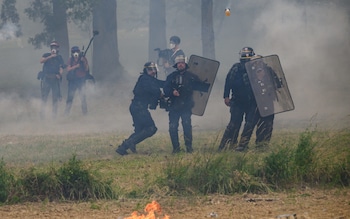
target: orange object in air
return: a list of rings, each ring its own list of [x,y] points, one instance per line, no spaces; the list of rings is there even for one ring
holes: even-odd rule
[[[230,16],[231,12],[230,14],[230,8],[226,8],[225,10],[225,14],[226,16]]]

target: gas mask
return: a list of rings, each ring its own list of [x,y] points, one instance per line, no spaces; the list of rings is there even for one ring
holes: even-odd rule
[[[78,52],[74,52],[73,55],[75,58],[79,57],[79,53]]]
[[[170,42],[169,47],[169,49],[171,49],[175,48],[175,44],[172,42]]]
[[[56,54],[57,52],[57,50],[56,49],[52,49],[51,52],[52,54]]]

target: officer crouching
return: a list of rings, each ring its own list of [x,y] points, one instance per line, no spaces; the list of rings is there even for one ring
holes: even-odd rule
[[[123,142],[116,150],[117,153],[123,156],[128,154],[127,150],[130,149],[134,153],[136,153],[136,145],[146,139],[152,136],[156,133],[157,129],[149,111],[149,109],[156,109],[158,101],[161,97],[160,85],[157,78],[157,70],[156,66],[154,62],[147,62],[144,66],[143,71],[139,77],[137,82],[133,90],[134,97],[129,108],[133,121],[134,133],[130,135],[128,139],[124,140]]]

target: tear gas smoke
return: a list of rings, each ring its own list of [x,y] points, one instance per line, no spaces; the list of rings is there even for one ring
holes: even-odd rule
[[[17,38],[16,33],[17,33],[19,29],[15,24],[11,23],[7,23],[3,25],[3,26],[0,30],[0,41],[8,40],[12,39]]]
[[[349,116],[350,105],[348,96],[350,76],[349,72],[350,42],[349,38],[350,28],[349,16],[346,9],[333,4],[313,4],[299,5],[286,0],[277,1],[265,0],[247,0],[243,1],[235,1],[231,4],[222,3],[214,14],[216,58],[221,64],[203,117],[193,116],[193,130],[209,129],[222,131],[229,121],[229,109],[224,104],[222,97],[225,77],[232,64],[239,61],[238,51],[245,46],[253,47],[256,53],[262,55],[277,54],[280,59],[296,109],[292,111],[276,115],[275,128],[283,126],[289,127],[299,121],[307,124],[316,113],[320,118],[341,119]],[[7,44],[2,49],[2,55],[0,61],[2,68],[2,81],[0,88],[0,105],[1,121],[0,134],[13,133],[19,134],[42,133],[75,133],[109,131],[114,132],[124,131],[129,133],[133,130],[131,117],[128,109],[132,96],[132,90],[147,58],[148,48],[148,29],[141,25],[133,31],[118,30],[119,51],[121,63],[128,72],[132,79],[122,81],[111,90],[107,91],[101,88],[98,81],[96,86],[88,86],[88,113],[86,117],[81,116],[80,99],[77,94],[74,98],[71,115],[63,118],[67,88],[67,83],[64,78],[62,83],[63,101],[59,103],[59,119],[50,120],[51,96],[48,101],[48,121],[39,121],[40,99],[40,82],[36,80],[36,74],[41,68],[39,61],[42,54],[49,51],[47,47],[39,51],[28,45],[21,49],[4,40],[16,37],[16,25],[7,24],[0,31],[0,45]],[[180,46],[188,57],[192,54],[201,55],[200,24],[198,27],[198,16],[183,14],[167,17],[167,35],[177,34],[182,38]],[[168,114],[163,110],[151,111],[159,132],[168,132]],[[231,8],[230,20],[223,15],[223,8]],[[221,2],[214,0],[214,6]],[[123,10],[121,2],[118,10]],[[81,43],[89,39],[81,39]],[[123,28],[124,23],[117,28]],[[121,11],[117,16],[123,15]]]

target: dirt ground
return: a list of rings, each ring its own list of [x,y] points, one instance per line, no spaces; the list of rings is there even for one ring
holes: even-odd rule
[[[350,218],[350,188],[346,189],[337,189],[327,190],[305,189],[302,191],[283,193],[274,193],[261,195],[253,194],[239,194],[231,196],[225,196],[217,195],[201,197],[172,197],[160,198],[156,201],[162,206],[162,214],[156,214],[156,218],[164,219],[166,214],[172,219],[187,219],[214,218],[229,219],[233,218],[242,219],[256,219],[285,218],[296,218],[300,219],[321,218],[343,219]],[[17,205],[10,205],[0,206],[0,218],[111,218],[122,219],[131,216],[131,213],[138,207],[139,211],[138,218],[153,218],[151,217],[142,217],[142,214],[148,215],[142,211],[149,200],[124,199],[124,200],[73,203],[28,203]],[[296,217],[290,216],[296,213]]]

